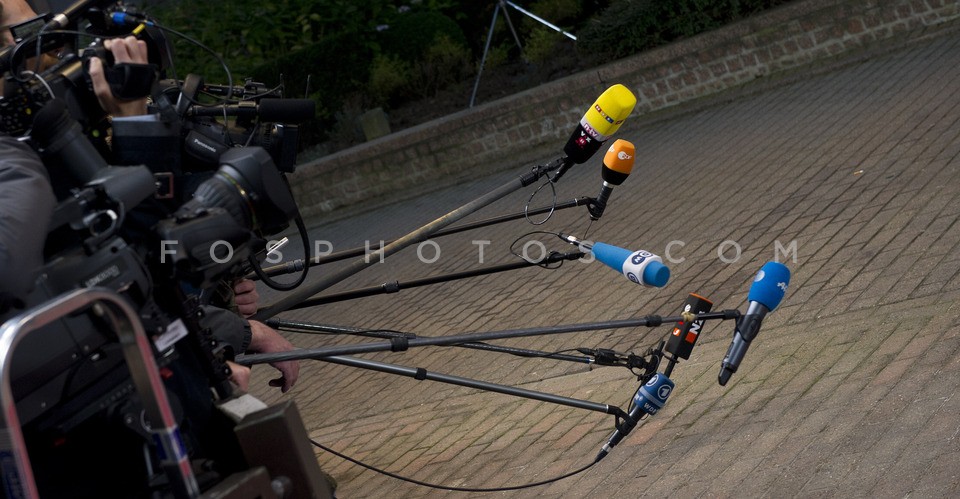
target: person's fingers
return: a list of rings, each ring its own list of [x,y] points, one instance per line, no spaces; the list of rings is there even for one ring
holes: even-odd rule
[[[255,314],[259,310],[255,301],[251,303],[242,303],[238,300],[236,304],[237,306],[237,311],[242,317],[247,318]]]
[[[95,95],[102,104],[108,99],[112,98],[112,93],[108,83],[107,83],[104,75],[103,66],[101,59],[97,57],[90,58],[88,69],[88,73],[91,79]]]
[[[240,390],[247,391],[249,387],[249,381],[251,374],[251,368],[228,361],[227,363],[231,370],[230,381],[234,383]]]
[[[299,361],[285,361],[272,364],[270,364],[281,373],[281,377],[273,380],[270,382],[270,386],[281,387],[281,391],[285,393],[294,386],[299,376]]]
[[[256,291],[256,286],[255,282],[249,279],[240,279],[234,283],[233,289],[236,294],[240,294],[252,292]]]
[[[147,47],[145,42],[134,37],[129,36],[122,39],[113,39],[104,41],[104,47],[109,50],[113,55],[115,63],[147,63]]]

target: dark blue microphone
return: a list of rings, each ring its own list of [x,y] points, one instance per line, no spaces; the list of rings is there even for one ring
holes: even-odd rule
[[[635,395],[628,413],[628,417],[621,421],[614,432],[603,446],[595,459],[595,463],[606,456],[609,452],[615,446],[632,431],[642,417],[648,414],[655,415],[666,402],[675,385],[673,381],[662,373],[655,373],[644,385],[640,386]]]
[[[751,343],[759,332],[763,318],[777,307],[783,298],[789,284],[790,272],[786,266],[777,262],[768,262],[761,269],[756,276],[748,294],[748,310],[738,321],[732,342],[722,362],[718,380],[720,385],[725,385],[737,370]]]

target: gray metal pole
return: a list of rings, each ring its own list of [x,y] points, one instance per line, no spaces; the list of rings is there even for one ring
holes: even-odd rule
[[[323,361],[414,378],[420,380],[429,380],[478,389],[562,405],[614,415],[624,415],[623,410],[618,407],[536,391],[450,375],[431,372],[421,368],[413,368],[358,358],[340,356],[324,358]]]
[[[456,222],[511,193],[536,181],[543,173],[542,167],[537,167],[532,172],[517,178],[415,230],[387,245],[381,249],[383,259],[407,247],[424,241],[444,227]],[[364,257],[354,261],[343,268],[313,283],[305,283],[276,302],[258,311],[251,319],[261,321],[286,310],[292,306],[375,264],[377,259]]]

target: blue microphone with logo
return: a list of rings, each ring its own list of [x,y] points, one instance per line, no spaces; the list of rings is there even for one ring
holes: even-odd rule
[[[613,269],[619,271],[632,282],[650,287],[662,287],[667,284],[670,276],[670,269],[662,263],[662,258],[644,250],[633,251],[603,243],[593,243],[589,249],[598,260]]]
[[[756,276],[748,294],[748,310],[738,321],[732,342],[721,364],[721,368],[718,379],[720,385],[725,385],[737,370],[752,340],[758,335],[763,318],[778,306],[786,293],[790,278],[790,270],[784,265],[777,262],[768,262],[761,269]]]
[[[622,421],[595,458],[595,463],[606,456],[610,450],[626,437],[644,415],[654,415],[663,407],[674,387],[674,382],[662,373],[655,373],[648,381],[637,390],[628,413],[628,417]]]
[[[596,259],[613,269],[620,272],[632,282],[649,287],[662,287],[666,285],[670,277],[670,269],[662,263],[661,257],[644,250],[633,251],[604,243],[583,241],[573,236],[559,234],[560,238],[569,243],[577,245],[582,251],[592,253]]]

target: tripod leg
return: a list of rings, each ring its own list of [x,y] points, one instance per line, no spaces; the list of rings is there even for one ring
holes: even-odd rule
[[[504,15],[506,22],[513,37],[517,46],[520,51],[521,56],[524,62],[528,62],[525,55],[523,48],[517,33],[509,16],[508,10],[504,6]],[[500,0],[500,4],[504,4],[504,0]]]
[[[485,43],[485,47],[481,59],[476,80],[470,100],[469,105],[472,108],[474,104],[482,73],[485,62],[490,46],[500,7],[501,3],[499,1],[495,6],[495,7],[490,27],[488,31],[488,35]]]

